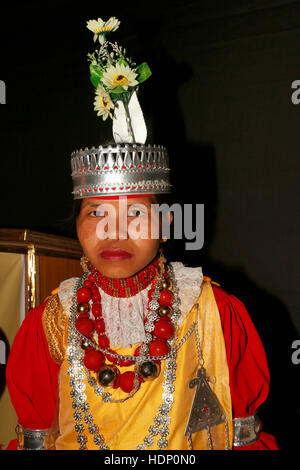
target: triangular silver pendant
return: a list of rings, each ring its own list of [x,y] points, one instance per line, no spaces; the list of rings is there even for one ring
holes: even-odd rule
[[[188,422],[185,433],[185,437],[191,434],[216,425],[226,421],[226,417],[222,407],[213,391],[212,390],[209,385],[205,369],[202,366],[197,373],[197,378],[192,379],[189,383],[189,388],[194,388],[196,384],[197,386]]]

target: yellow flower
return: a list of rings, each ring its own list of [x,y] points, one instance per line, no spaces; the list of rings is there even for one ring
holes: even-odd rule
[[[107,86],[108,88],[112,89],[116,87],[121,86],[126,90],[128,89],[128,86],[135,86],[139,83],[136,79],[137,75],[130,67],[124,64],[116,64],[115,66],[111,65],[103,74],[102,79],[103,84]]]
[[[114,17],[111,17],[108,21],[104,21],[100,18],[97,19],[99,20],[91,20],[87,21],[87,28],[93,32],[94,32],[94,40],[95,42],[98,38],[101,44],[104,44],[105,40],[105,34],[117,30],[121,22]]]
[[[97,113],[98,116],[102,116],[103,120],[106,120],[108,116],[112,118],[112,115],[110,110],[114,108],[114,105],[110,97],[109,93],[107,93],[105,89],[100,85],[98,85],[98,86],[95,93],[96,94],[94,104],[94,110],[98,112]]]

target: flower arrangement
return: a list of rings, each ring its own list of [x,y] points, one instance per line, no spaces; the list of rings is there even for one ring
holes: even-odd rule
[[[94,108],[98,116],[102,116],[105,121],[109,116],[112,120],[115,113],[115,109],[121,101],[124,106],[126,114],[128,126],[134,142],[134,136],[129,109],[129,103],[133,94],[139,85],[151,76],[151,71],[146,62],[137,66],[126,54],[126,50],[116,43],[108,42],[106,36],[110,33],[118,29],[120,22],[117,18],[111,17],[108,21],[104,21],[100,18],[97,20],[89,20],[86,27],[94,33],[94,42],[98,40],[100,44],[100,48],[87,56],[90,63],[90,75],[91,81],[95,87],[95,95]]]

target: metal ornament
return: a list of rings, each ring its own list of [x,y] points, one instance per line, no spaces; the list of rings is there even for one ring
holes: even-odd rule
[[[197,387],[194,398],[188,422],[185,433],[186,436],[190,436],[193,433],[198,432],[224,422],[226,422],[226,418],[223,409],[214,393],[209,385],[209,381],[204,367],[200,367],[197,373],[197,378],[192,379],[189,383],[189,388],[194,388],[197,384]]]
[[[127,104],[128,117],[124,104],[122,100],[118,100],[115,106],[113,122],[113,136],[116,143],[132,143],[134,142],[142,144],[146,143],[147,134],[147,130],[143,114],[137,96],[136,92],[133,92]]]
[[[169,160],[166,148],[154,145],[122,144],[113,144],[115,145],[101,146],[82,150],[74,151],[71,156],[71,163],[74,199],[107,196],[134,195],[163,194],[171,192]]]

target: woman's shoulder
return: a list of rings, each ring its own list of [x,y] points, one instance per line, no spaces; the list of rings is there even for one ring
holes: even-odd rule
[[[244,304],[239,298],[229,292],[218,282],[212,277],[208,276],[203,272],[202,267],[192,267],[184,265],[182,262],[171,262],[178,288],[181,304],[181,308],[184,314],[188,313],[196,302],[199,297],[203,283],[208,283],[211,285],[214,295],[220,314],[222,320],[231,316],[239,317],[241,316],[248,319],[248,313]]]
[[[55,292],[58,296],[61,304],[65,310],[68,310],[72,302],[74,291],[74,289],[79,279],[78,277],[72,277],[61,282],[57,289],[51,293]]]
[[[180,301],[180,308],[182,316],[185,317],[191,310],[193,306],[196,302],[199,296],[201,291],[201,287],[203,280],[203,273],[201,267],[189,267],[180,262],[173,262],[169,264],[171,264],[176,282],[178,290]]]

